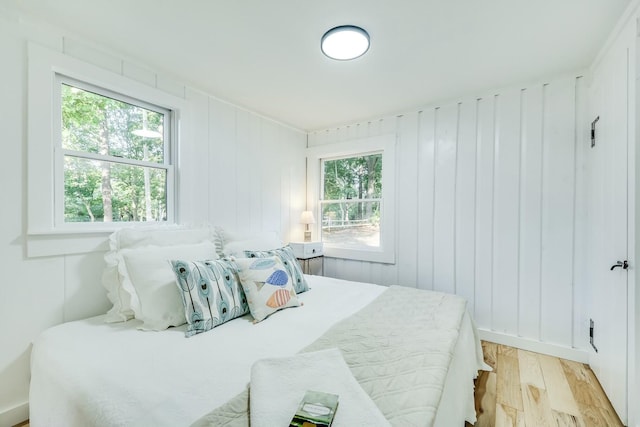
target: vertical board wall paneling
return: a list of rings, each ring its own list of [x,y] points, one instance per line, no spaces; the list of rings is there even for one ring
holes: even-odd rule
[[[294,195],[296,188],[294,184],[295,178],[295,173],[292,166],[287,162],[280,168],[279,179],[279,185],[281,190],[280,197],[280,230],[290,230],[286,233],[281,233],[282,242],[293,241],[297,241],[302,240],[302,229],[300,228],[299,218],[295,218],[296,212],[304,210],[304,202],[305,194],[303,193],[297,205],[293,205],[292,202],[295,201]],[[306,176],[303,172],[300,179],[306,181]],[[281,139],[287,139],[285,135],[281,134]],[[273,171],[275,176],[277,176],[276,171]]]
[[[325,260],[325,274],[336,277],[454,292],[465,297],[479,327],[508,335],[570,347],[574,341],[574,322],[580,322],[574,311],[577,303],[573,290],[574,270],[576,189],[576,105],[580,100],[575,77],[548,83],[499,91],[492,95],[423,109],[419,112],[309,134],[309,146],[334,143],[368,135],[395,133],[397,137],[397,259],[395,265],[330,259]]]
[[[575,186],[574,179],[575,157],[575,79],[569,79],[547,85],[545,92],[543,142],[542,235],[541,320],[542,318],[541,341],[567,345],[572,344],[573,298],[573,246],[574,196]]]
[[[92,252],[87,254],[73,255],[65,255],[64,262],[65,285],[64,290],[64,309],[63,316],[64,322],[92,317],[97,313],[106,313],[112,306],[106,295],[105,289],[102,285],[102,272],[105,264],[103,252]]]
[[[455,219],[456,165],[458,132],[459,104],[451,104],[438,109],[438,120],[435,131],[434,174],[434,216],[433,224],[434,258],[433,267],[434,275],[433,288],[438,291],[455,293]]]
[[[477,111],[477,100],[470,100],[459,104],[458,150],[456,172],[456,195],[455,240],[456,293],[466,298],[469,311],[473,316],[475,309],[475,235],[476,231],[475,224],[476,198],[475,187],[476,163]]]
[[[419,113],[414,113],[397,117],[397,125],[398,139],[396,145],[396,198],[402,203],[396,203],[396,219],[398,227],[396,240],[403,243],[397,246],[396,268],[397,276],[397,284],[410,287],[416,287],[417,264],[418,260],[416,254],[417,240],[417,228],[419,219],[416,214],[418,208],[417,199],[418,194],[417,187],[417,153],[418,149],[417,136]]]
[[[422,111],[419,116],[418,147],[417,157],[418,161],[418,236],[417,257],[418,261],[417,280],[417,288],[433,290],[434,260],[434,215],[435,179],[435,143],[436,123],[440,108],[431,108]]]
[[[475,313],[478,327],[491,329],[493,313],[493,201],[494,184],[493,180],[494,176],[495,110],[496,96],[478,99],[477,151],[476,186],[476,239],[475,243],[476,253],[475,281],[476,287]]]
[[[263,213],[262,209],[263,195],[265,193],[271,195],[275,193],[279,193],[280,187],[270,188],[261,180],[263,168],[268,170],[271,165],[264,161],[265,151],[263,145],[265,143],[262,138],[262,127],[263,119],[250,113],[248,127],[248,158],[239,157],[241,163],[237,165],[237,170],[246,175],[246,187],[239,189],[239,193],[247,194],[249,197],[248,209],[250,229],[253,232],[262,231]]]
[[[211,193],[211,181],[202,182],[202,172],[208,170],[210,157],[209,130],[209,97],[204,93],[188,88],[186,92],[187,110],[180,120],[187,120],[186,126],[182,126],[184,133],[179,150],[178,165],[178,186],[179,190],[178,210],[180,217],[178,221],[184,223],[203,223],[209,220],[210,214],[209,210],[210,206],[203,201],[208,200],[203,196]]]
[[[587,209],[587,201],[586,192],[588,188],[586,184],[585,151],[590,148],[590,135],[587,108],[586,86],[585,79],[581,76],[576,79],[576,98],[575,147],[575,162],[574,177],[575,181],[574,202],[574,225],[573,293],[573,321],[574,327],[572,341],[573,348],[587,348],[589,340],[589,317],[586,310],[588,297],[587,270],[584,266],[586,259],[587,243],[585,210]]]
[[[210,183],[210,193],[208,198],[210,219],[213,223],[218,224],[226,228],[237,229],[236,202],[236,189],[233,183],[237,161],[235,145],[235,134],[236,122],[235,109],[231,106],[209,97],[209,156],[208,179]],[[206,195],[202,194],[203,200],[207,200]]]
[[[252,228],[254,224],[251,210],[253,193],[252,190],[252,179],[255,173],[257,160],[252,154],[253,147],[252,144],[252,127],[253,123],[249,113],[243,110],[236,109],[235,147],[236,151],[236,161],[234,172],[236,189],[235,193],[236,215],[237,227],[248,227],[252,229],[243,231],[247,232],[258,231]],[[234,231],[242,231],[237,228]]]
[[[283,189],[281,185],[281,179],[280,168],[286,165],[281,163],[281,159],[279,153],[279,149],[284,150],[288,148],[288,142],[282,138],[276,125],[265,120],[262,123],[260,130],[260,141],[259,158],[260,164],[258,180],[252,185],[258,189],[266,189],[269,191],[260,191],[257,195],[257,199],[260,203],[261,208],[260,225],[260,230],[278,230],[287,231],[281,226],[282,205],[277,202],[283,199],[283,193],[289,197],[288,193],[289,189]],[[287,237],[280,233],[283,240]],[[288,206],[288,203],[283,206]]]
[[[493,258],[493,312],[492,329],[516,335],[518,322],[518,305],[513,303],[518,301],[519,239],[519,200],[521,125],[521,89],[504,92],[497,99],[495,125],[494,175]]]
[[[282,145],[278,144],[278,153],[286,152],[280,160],[279,166],[283,171],[289,169],[289,175],[288,192],[283,188],[283,196],[288,197],[287,203],[289,208],[289,222],[284,230],[287,230],[282,235],[284,241],[291,241],[294,237],[291,233],[295,232],[295,238],[300,240],[303,236],[304,227],[300,222],[300,214],[305,209],[306,197],[306,162],[304,161],[306,152],[306,135],[286,128],[280,128],[281,141],[286,143],[286,149],[282,150]]]
[[[371,136],[395,134],[397,138],[397,126],[398,124],[397,117],[389,117],[389,118],[379,120],[372,122],[371,132]],[[394,264],[382,264],[382,268],[381,283],[388,286],[398,284],[397,280],[398,278],[398,263]],[[398,249],[404,243],[399,240],[400,230],[400,225],[398,222],[398,217],[396,212],[395,237],[395,242],[393,242],[397,253]],[[400,209],[402,203],[398,197],[396,197],[397,209]],[[399,154],[399,146],[396,142],[396,161],[398,158]],[[396,170],[398,174],[401,167],[399,169],[396,164]],[[416,197],[417,192],[414,192],[412,197]]]
[[[519,334],[536,340],[540,338],[540,307],[541,271],[541,261],[542,181],[542,157],[543,95],[545,90],[543,84],[522,91],[522,130],[520,196],[520,228],[519,291],[518,314]]]

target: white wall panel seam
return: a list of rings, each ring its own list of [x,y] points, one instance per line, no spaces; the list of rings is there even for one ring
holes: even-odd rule
[[[433,154],[433,167],[432,171],[433,175],[432,186],[433,184],[431,211],[432,209],[432,231],[431,236],[434,237],[436,228],[436,214],[435,210],[436,200],[437,177],[436,170],[436,165],[438,161],[438,152],[437,135],[439,119],[439,114],[440,107],[436,107],[434,111],[434,128],[433,139],[434,143]],[[436,249],[435,242],[435,238],[432,238],[431,245],[432,245],[431,256],[432,257],[431,264],[431,290],[435,289],[435,253]]]
[[[475,136],[474,140],[475,150],[474,154],[475,158],[474,183],[473,188],[473,203],[474,239],[473,246],[474,244],[473,257],[473,280],[474,316],[477,309],[477,291],[476,293],[477,285],[477,239],[477,212],[478,192],[476,183],[478,179],[478,165],[479,161],[478,148],[478,137],[480,130],[479,124],[480,116],[480,99],[476,99],[475,104]]]
[[[492,152],[493,158],[491,180],[491,222],[490,261],[490,271],[489,275],[490,279],[490,314],[490,329],[494,330],[495,321],[494,320],[495,313],[494,308],[494,287],[495,239],[495,216],[496,204],[495,186],[497,153],[496,148],[497,144],[497,140],[499,136],[500,126],[498,111],[499,99],[499,94],[495,94],[493,98],[493,125]]]
[[[625,398],[625,407],[628,413],[623,415],[624,418],[628,417],[629,406],[630,387],[629,372],[634,371],[630,369],[629,348],[634,341],[629,334],[630,329],[629,320],[633,320],[632,313],[628,311],[627,316],[627,321],[625,334],[627,338],[626,340],[627,346],[627,354],[625,358],[626,363],[625,372],[627,372],[626,390],[624,394]],[[630,66],[630,51],[628,46],[626,52],[625,82],[627,87],[625,92],[626,98],[625,120],[629,123],[634,123],[634,119],[629,116],[631,110],[630,105],[629,95],[632,84],[630,81]],[[625,212],[626,224],[625,230],[627,230],[626,239],[624,259],[629,259],[629,247],[630,243],[628,230],[632,230],[629,223],[629,178],[625,180],[626,185],[625,198],[628,204]],[[629,151],[629,141],[630,135],[628,123],[625,128],[625,145],[626,153],[625,158],[630,160]],[[627,274],[625,283],[626,287],[626,299],[628,307],[631,295],[629,288],[629,274]],[[627,178],[629,174],[629,169],[627,169]]]
[[[520,337],[520,322],[521,316],[520,307],[521,293],[520,295],[521,285],[520,275],[521,263],[521,247],[522,217],[522,203],[523,193],[522,189],[523,157],[523,150],[525,130],[524,122],[525,106],[525,99],[526,89],[520,89],[520,105],[519,118],[520,122],[519,129],[519,154],[518,158],[519,162],[518,167],[518,183],[517,187],[519,192],[518,199],[518,211],[517,215],[518,219],[518,225],[517,230],[518,234],[517,239],[517,264],[516,268],[517,272],[516,296],[517,300],[516,319],[516,326],[515,331]]]
[[[417,116],[417,134],[416,167],[416,174],[418,182],[415,188],[416,192],[417,210],[416,214],[418,219],[417,222],[417,234],[418,238],[416,242],[416,252],[417,256],[415,260],[419,260],[420,254],[419,252],[420,248],[420,241],[422,238],[422,232],[423,224],[421,220],[420,203],[420,185],[421,181],[420,179],[422,169],[420,166],[420,146],[422,142],[422,134],[423,130],[422,127],[423,111],[419,110]],[[419,266],[416,266],[415,275],[415,280],[416,288],[420,288],[420,270]]]
[[[239,120],[238,116],[239,112],[238,110],[234,108],[234,149],[233,151],[237,162],[238,156],[239,158],[238,152],[239,148],[238,139],[238,130]],[[235,197],[235,220],[234,229],[237,230],[238,228],[239,198],[238,197]],[[240,172],[240,168],[236,168],[235,173],[236,175],[234,180],[235,192],[236,195],[239,194],[239,183],[237,174]]]
[[[460,124],[461,102],[458,102],[456,106],[456,124],[455,147],[454,155],[455,157],[454,167],[453,192],[454,195],[453,200],[453,212],[454,216],[453,231],[453,293],[457,295],[457,259],[456,255],[457,249],[457,233],[458,223],[456,214],[457,202],[457,189],[459,152]]]
[[[579,137],[578,126],[580,122],[578,118],[579,85],[578,84],[580,77],[576,77],[574,84],[574,97],[573,102],[575,106],[574,110],[573,125],[573,214],[573,223],[571,229],[572,236],[571,237],[571,302],[574,304],[571,315],[571,346],[576,347],[575,321],[576,279],[576,235],[577,213],[576,208],[578,201],[578,143]]]
[[[207,140],[207,158],[209,162],[211,158],[212,133],[211,124],[210,116],[211,118],[211,97],[207,96]],[[207,187],[207,198],[209,199],[211,196],[211,181],[212,183],[211,170],[214,168],[209,168],[207,176],[208,177],[206,185]],[[207,200],[207,217],[210,222],[213,220],[212,215],[211,208],[211,204],[210,200]],[[182,140],[181,143],[185,143]]]
[[[545,156],[545,125],[547,94],[547,88],[548,84],[543,84],[542,89],[542,103],[541,126],[541,148],[540,153],[541,157],[540,166],[542,172],[540,178],[540,224],[539,228],[540,236],[539,240],[540,244],[539,282],[538,287],[539,294],[538,307],[538,333],[537,340],[540,341],[542,334],[542,280],[543,262],[544,232],[544,192],[545,176],[544,172]]]

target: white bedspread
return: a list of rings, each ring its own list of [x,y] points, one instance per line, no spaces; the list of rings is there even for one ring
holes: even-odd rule
[[[30,420],[32,427],[136,426],[151,419],[154,426],[172,426],[189,425],[203,415],[244,390],[249,382],[251,365],[260,358],[291,356],[314,341],[332,325],[364,307],[387,288],[374,285],[308,276],[311,291],[298,295],[305,306],[284,310],[255,325],[248,316],[224,324],[211,331],[188,338],[184,336],[185,326],[160,332],[137,331],[140,322],[133,320],[125,323],[105,324],[102,316],[63,324],[46,331],[34,342],[31,361]]]
[[[305,306],[280,311],[263,322],[254,325],[248,316],[224,324],[211,331],[188,338],[184,337],[184,326],[160,332],[138,331],[139,321],[115,324],[103,324],[103,316],[64,324],[45,331],[34,343],[31,362],[30,419],[32,427],[115,426],[187,426],[244,390],[249,382],[251,365],[259,359],[290,356],[308,346],[335,324],[366,306],[387,288],[374,285],[308,276],[311,291],[299,295]],[[468,395],[469,377],[461,381],[445,385],[445,395]],[[463,361],[473,366],[477,356],[474,351],[463,356]]]

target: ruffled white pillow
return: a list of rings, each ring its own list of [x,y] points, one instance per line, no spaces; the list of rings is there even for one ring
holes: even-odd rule
[[[155,225],[124,228],[113,233],[109,238],[110,250],[104,256],[106,265],[102,277],[102,283],[107,291],[107,295],[113,306],[108,312],[104,320],[109,323],[126,321],[134,317],[134,312],[132,306],[138,304],[138,298],[133,288],[126,289],[122,286],[128,275],[122,254],[122,250],[139,248],[147,246],[168,246],[199,243],[206,241],[213,242],[216,246],[218,254],[222,247],[222,233],[219,227],[204,226],[195,228],[191,227],[170,225]]]

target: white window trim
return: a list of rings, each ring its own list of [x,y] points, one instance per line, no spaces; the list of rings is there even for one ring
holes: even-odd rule
[[[55,171],[56,154],[55,150],[59,137],[56,132],[60,120],[55,120],[57,97],[58,74],[117,93],[126,94],[147,103],[160,106],[171,111],[171,147],[169,155],[174,168],[179,164],[178,149],[180,138],[180,112],[185,110],[185,100],[80,60],[29,42],[28,47],[28,79],[27,172],[27,233],[28,237],[27,254],[31,256],[42,256],[86,252],[88,248],[103,249],[106,235],[120,228],[134,224],[129,222],[81,224],[56,224]],[[173,187],[167,192],[168,214],[168,223],[178,222],[177,201],[177,172],[168,177],[168,186]],[[52,238],[58,245],[51,245]]]
[[[65,206],[64,202],[65,198],[63,177],[65,156],[70,155],[80,158],[109,162],[113,164],[120,164],[163,169],[166,173],[166,186],[167,220],[161,224],[175,224],[175,180],[174,175],[175,165],[173,161],[173,126],[174,116],[172,111],[133,97],[114,92],[103,87],[99,87],[56,72],[55,78],[54,93],[53,116],[56,120],[54,124],[54,187],[57,192],[54,197],[55,222],[55,229],[75,231],[76,230],[82,231],[108,226],[115,223],[99,223],[77,222],[68,223],[64,221]],[[62,145],[62,131],[61,127],[62,109],[61,101],[62,93],[62,84],[74,86],[97,94],[101,96],[113,99],[163,114],[165,118],[163,141],[163,163],[146,162],[141,160],[116,158],[108,155],[103,155],[64,149]],[[131,222],[117,221],[114,227],[137,224],[140,222]]]
[[[342,247],[324,242],[324,256],[331,257],[391,264],[395,263],[396,244],[395,237],[395,156],[396,135],[383,135],[347,141],[339,143],[310,147],[307,150],[307,209],[313,211],[316,218],[321,218],[320,198],[322,185],[321,160],[330,158],[351,157],[374,152],[382,152],[383,173],[382,178],[382,209],[380,247],[370,249],[366,248],[358,249]],[[314,226],[314,235],[320,236],[321,226],[319,219]]]

